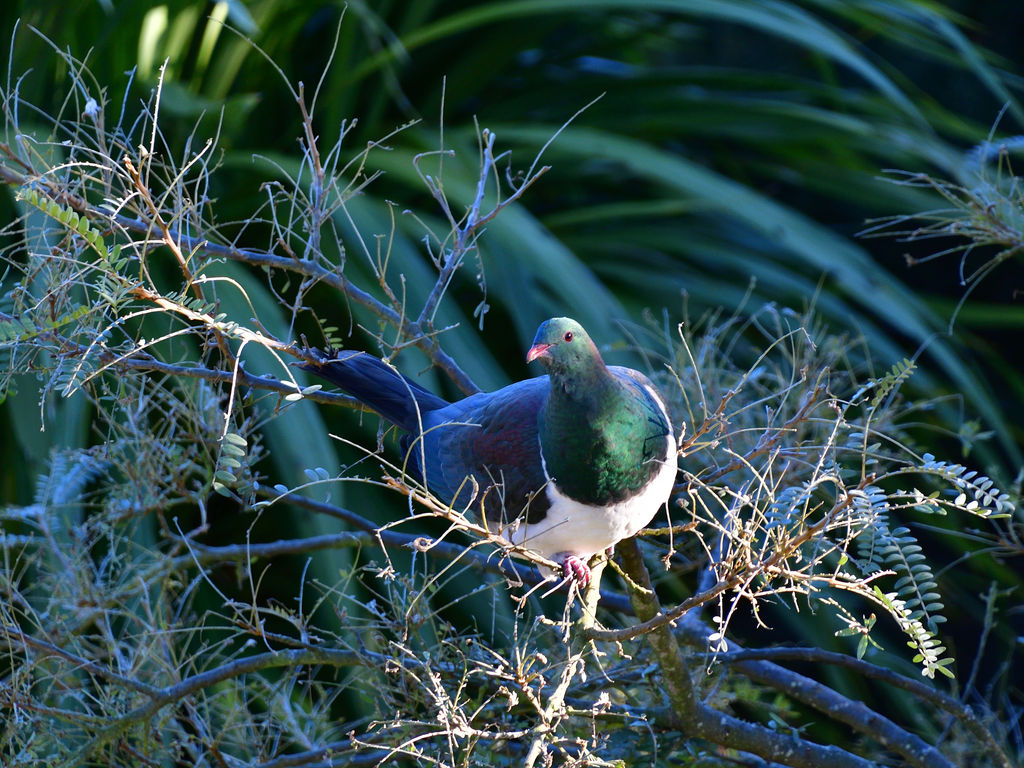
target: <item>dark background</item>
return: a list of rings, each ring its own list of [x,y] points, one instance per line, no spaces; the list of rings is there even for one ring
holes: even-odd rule
[[[445,143],[459,154],[446,166],[455,210],[465,207],[478,156],[474,120],[498,133],[498,149],[511,149],[511,172],[524,170],[547,139],[580,108],[601,95],[543,155],[553,169],[526,195],[515,216],[499,216],[480,240],[479,263],[463,270],[446,301],[444,319],[462,325],[445,337],[445,346],[484,389],[530,374],[521,357],[540,319],[573,314],[606,346],[613,362],[628,361],[622,328],[698,319],[710,310],[776,304],[801,310],[812,301],[831,328],[863,334],[880,370],[923,349],[907,396],[937,401],[927,439],[934,454],[977,465],[1007,489],[1020,484],[1024,379],[1019,342],[1024,324],[1024,257],[1015,254],[978,284],[947,329],[965,292],[958,253],[908,268],[903,254],[922,258],[960,242],[952,237],[911,243],[859,236],[871,219],[931,210],[945,204],[929,190],[892,184],[892,169],[927,174],[975,189],[999,174],[972,172],[969,153],[992,132],[996,139],[1022,133],[1020,40],[1024,34],[1024,5],[1018,2],[922,3],[619,3],[541,4],[399,2],[349,6],[275,0],[232,7],[227,20],[251,36],[293,85],[301,79],[311,93],[327,65],[335,32],[340,35],[314,117],[325,147],[334,142],[344,121],[359,119],[344,141],[345,158],[415,119],[369,161],[386,173],[351,205],[365,236],[387,231],[386,200],[440,230],[437,208],[412,170],[412,155],[438,148],[442,101]],[[301,116],[277,72],[243,40],[207,21],[214,3],[169,2],[164,18],[148,2],[6,3],[0,13],[0,38],[13,41],[6,93],[23,72],[20,95],[52,113],[62,108],[64,67],[52,45],[87,59],[95,95],[102,93],[109,122],[150,98],[160,62],[168,60],[161,125],[171,151],[179,151],[190,131],[203,138],[219,130],[220,162],[210,193],[214,219],[253,248],[266,246],[267,227],[243,224],[264,199],[258,185],[275,172],[254,156],[295,161]],[[970,660],[978,641],[977,596],[992,582],[1020,588],[1019,561],[974,567],[967,540],[935,535],[930,553],[950,567],[943,584],[955,654]],[[74,440],[54,426],[41,438],[31,407],[15,415],[13,398],[0,407],[0,500],[27,504],[50,447]],[[1014,663],[1022,617],[1010,609],[990,639],[979,685],[1020,706]],[[428,286],[430,270],[415,217],[397,217],[395,269]],[[342,220],[337,225],[352,280],[367,279],[353,234]],[[831,633],[808,626],[805,614],[779,633],[828,645]],[[338,298],[323,290],[313,295],[344,331],[351,320]],[[268,435],[268,475],[287,471],[281,456],[295,449]],[[1002,249],[974,248],[962,268],[969,273]],[[249,522],[225,517],[217,534],[231,541]],[[489,309],[481,330],[472,313],[482,299],[479,273],[483,272]],[[989,439],[965,444],[962,425],[974,421]],[[347,415],[329,414],[333,432],[352,427]],[[0,204],[5,220],[15,216],[10,189]],[[366,347],[371,340],[357,332],[350,345]],[[454,396],[451,385],[435,378],[432,384]],[[204,55],[203,35],[216,39]]]

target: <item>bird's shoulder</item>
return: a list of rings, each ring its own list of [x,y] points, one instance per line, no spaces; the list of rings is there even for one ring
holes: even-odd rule
[[[668,404],[649,377],[635,369],[619,366],[609,366],[609,370],[624,387],[629,395],[647,415],[649,427],[659,431],[663,429],[671,434],[671,422]]]
[[[501,430],[503,426],[514,426],[524,420],[536,421],[536,415],[546,402],[550,389],[549,376],[541,376],[519,381],[493,391],[477,393],[454,402],[430,414],[432,424],[453,423],[462,422],[475,425],[486,430]]]
[[[653,396],[657,401],[663,403],[664,401],[654,384],[648,376],[640,371],[629,367],[610,365],[608,369],[618,381],[637,394],[649,397]]]

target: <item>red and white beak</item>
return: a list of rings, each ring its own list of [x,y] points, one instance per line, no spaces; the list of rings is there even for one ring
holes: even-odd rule
[[[532,346],[527,353],[526,360],[529,363],[540,357],[547,355],[549,350],[552,346],[551,344],[543,343],[539,343]]]

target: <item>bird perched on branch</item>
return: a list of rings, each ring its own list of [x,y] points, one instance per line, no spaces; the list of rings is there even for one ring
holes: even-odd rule
[[[472,508],[491,531],[562,565],[564,576],[585,585],[591,580],[587,559],[644,528],[669,498],[676,475],[676,443],[667,407],[645,374],[625,367],[607,366],[583,326],[569,318],[553,318],[542,323],[525,359],[542,363],[549,373],[451,403],[421,387],[372,355],[352,351],[302,367],[340,387],[406,432],[400,444],[411,468],[434,494],[457,509]]]

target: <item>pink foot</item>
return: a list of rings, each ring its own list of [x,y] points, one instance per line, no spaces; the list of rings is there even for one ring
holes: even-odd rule
[[[574,580],[581,588],[587,586],[591,579],[591,574],[590,569],[584,560],[577,556],[572,554],[564,556],[563,565],[563,577]]]

